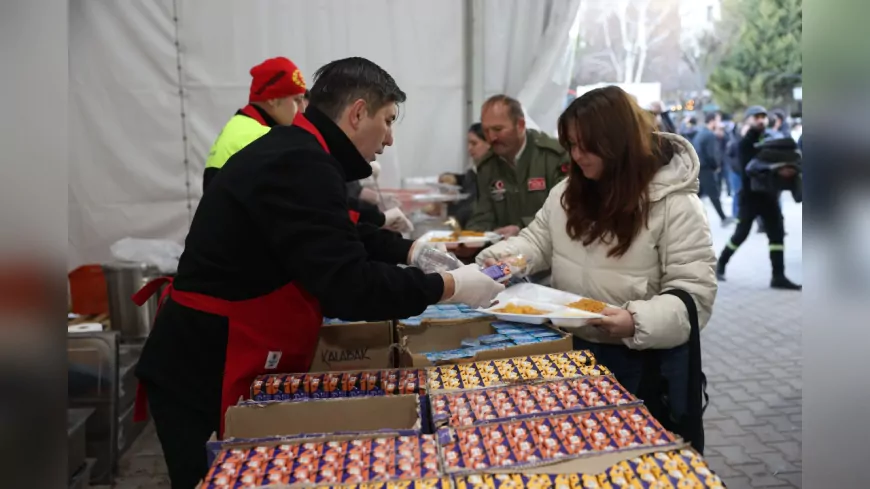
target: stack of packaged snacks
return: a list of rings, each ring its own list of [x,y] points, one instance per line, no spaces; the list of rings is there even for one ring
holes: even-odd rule
[[[628,487],[635,488],[659,488],[663,489],[688,488],[723,489],[725,486],[719,477],[715,475],[701,456],[694,451],[686,449],[644,455],[615,465],[599,474],[479,474],[454,477],[456,489],[615,489]]]
[[[251,387],[251,399],[255,401],[277,401],[319,399],[407,394],[417,394],[422,395],[426,394],[427,376],[425,369],[390,369],[382,370],[316,373],[280,374],[257,376]]]
[[[405,319],[399,321],[399,325],[410,327],[420,326],[425,323],[451,322],[477,320],[492,317],[492,315],[478,311],[464,304],[436,304],[428,307],[421,315]]]
[[[438,433],[445,470],[452,473],[466,473],[475,471],[539,465],[567,459],[639,448],[664,447],[677,444],[680,439],[664,429],[643,406],[624,409],[618,409],[528,419],[457,428],[442,428]]]
[[[359,484],[372,482],[405,481],[441,478],[436,443],[433,435],[420,435],[334,441],[297,443],[226,450],[218,455],[203,484],[205,489],[253,488],[263,486],[284,484],[291,485],[312,485]]]
[[[501,386],[522,381],[558,379],[591,376],[610,375],[611,373],[606,367],[595,364],[595,360],[590,351],[573,351],[569,352],[477,362],[467,364],[438,366],[428,369],[428,392]]]
[[[432,419],[436,427],[446,425],[453,427],[461,427],[482,424],[497,420],[518,419],[551,413],[555,414],[565,412],[569,413],[608,407],[636,405],[642,402],[631,394],[611,376],[599,376],[521,384],[503,387],[487,388],[477,390],[435,394],[431,396]]]
[[[480,351],[492,350],[515,346],[558,340],[565,336],[565,334],[545,326],[505,322],[495,322],[491,325],[496,334],[489,334],[475,338],[471,338],[463,340],[460,348],[444,351],[422,352],[431,363],[442,361],[473,357]]]

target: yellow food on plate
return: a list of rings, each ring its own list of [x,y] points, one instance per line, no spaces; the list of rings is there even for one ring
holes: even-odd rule
[[[600,314],[607,306],[607,304],[603,302],[586,298],[584,298],[577,301],[567,304],[567,306],[573,308],[581,310],[588,312]]]
[[[551,311],[540,310],[530,306],[517,305],[513,304],[509,304],[504,307],[493,311],[497,313],[513,314],[532,315],[543,315],[548,313]]]
[[[451,242],[460,241],[461,238],[467,238],[472,237],[476,238],[485,237],[485,233],[476,231],[462,231],[458,233],[452,233],[450,236],[430,238],[429,242]]]

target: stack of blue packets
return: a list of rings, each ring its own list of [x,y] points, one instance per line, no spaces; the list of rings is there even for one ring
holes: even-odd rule
[[[432,363],[440,361],[461,359],[474,357],[480,351],[489,350],[534,343],[558,340],[563,337],[559,332],[544,326],[507,322],[493,322],[492,326],[497,333],[482,336],[478,338],[463,340],[460,348],[452,350],[421,353]]]
[[[464,304],[438,304],[429,306],[424,313],[418,316],[400,320],[400,323],[404,326],[420,326],[425,321],[447,321],[470,320],[492,317],[490,314],[484,313],[476,310]]]

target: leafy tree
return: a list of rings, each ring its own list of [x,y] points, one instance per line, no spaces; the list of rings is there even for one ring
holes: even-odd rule
[[[801,48],[802,26],[802,0],[723,0],[724,21],[731,22],[737,19],[740,26],[735,41],[719,65],[709,77],[708,86],[718,104],[728,111],[734,111],[758,104],[770,107],[779,106],[790,100],[792,89],[802,83],[802,57]]]

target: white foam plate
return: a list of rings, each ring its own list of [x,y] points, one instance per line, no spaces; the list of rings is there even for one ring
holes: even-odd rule
[[[501,240],[501,236],[495,233],[490,232],[486,232],[483,237],[461,237],[456,241],[437,241],[446,246],[457,246],[461,244],[470,247],[482,247],[487,244],[496,242]],[[422,242],[428,242],[433,239],[442,238],[448,238],[453,235],[452,231],[446,230],[436,230],[434,231],[430,231],[421,236],[418,240]]]
[[[508,288],[495,298],[500,302],[494,308],[498,308],[500,304],[518,301],[539,304],[541,309],[547,307],[554,310],[545,317],[554,325],[560,327],[578,327],[586,325],[589,319],[605,317],[602,315],[568,307],[567,304],[580,300],[585,297],[536,284],[528,283],[521,283]]]
[[[578,327],[585,326],[590,319],[600,318],[604,317],[603,315],[572,308],[565,307],[547,316],[554,325],[560,327]]]
[[[506,289],[497,296],[496,300],[506,302],[514,299],[518,299],[535,302],[545,303],[562,307],[571,302],[579,300],[581,296],[540,285],[531,283],[521,283],[512,286]]]
[[[549,322],[551,314],[564,309],[564,307],[552,304],[542,303],[518,299],[510,299],[512,300],[501,302],[487,309],[480,309],[478,310],[495,316],[498,320],[512,322],[531,324],[543,324]],[[547,311],[547,314],[543,315],[512,314],[508,313],[496,312],[510,304],[520,306],[529,306],[540,310]]]

